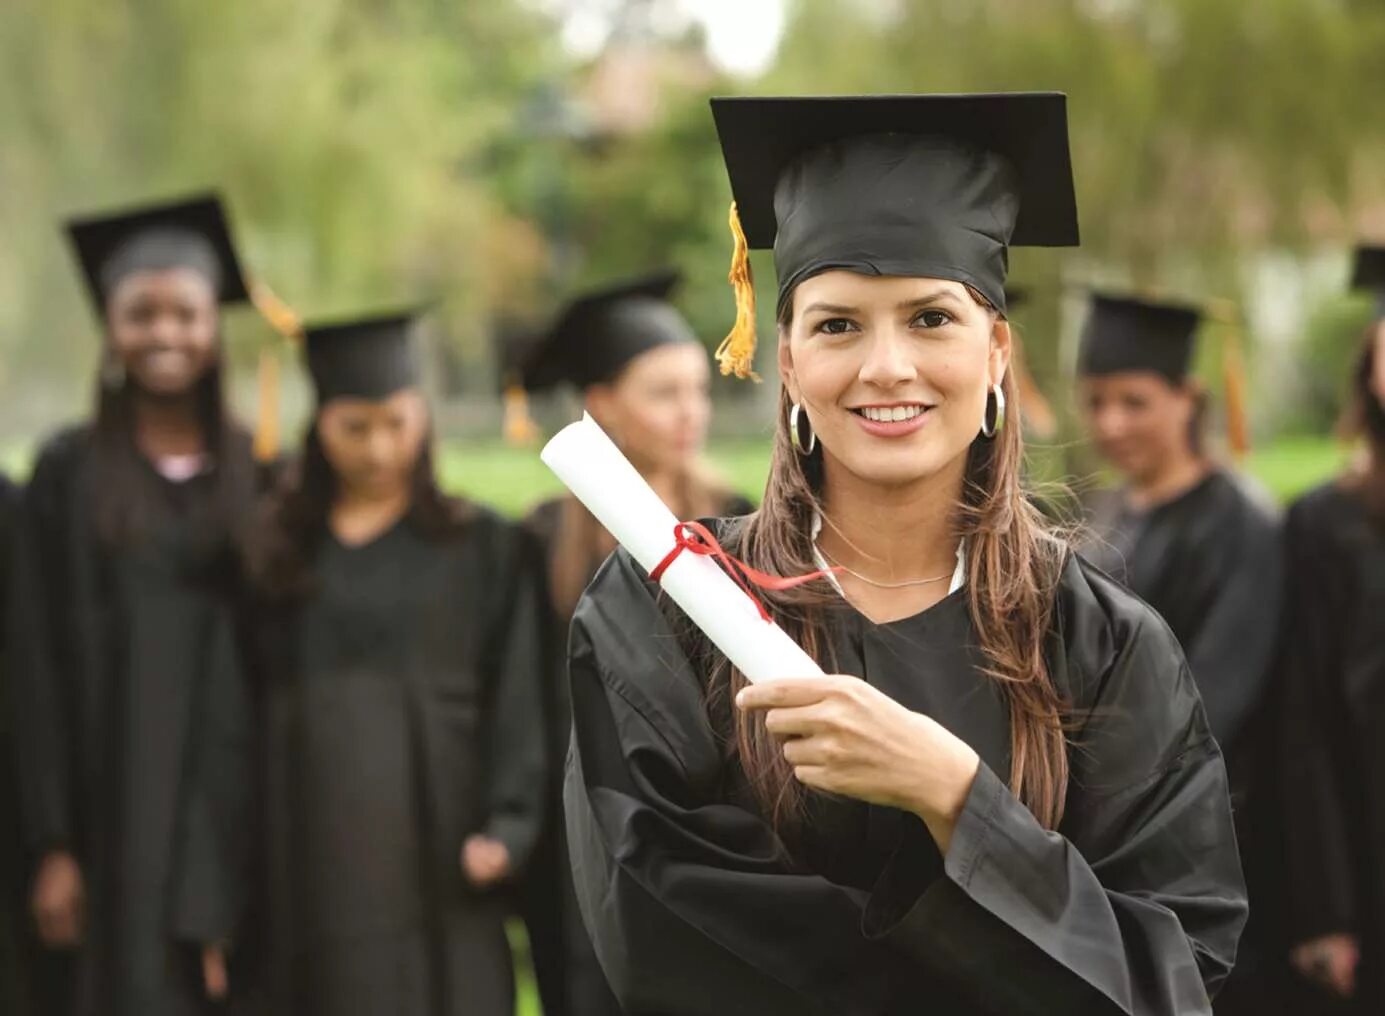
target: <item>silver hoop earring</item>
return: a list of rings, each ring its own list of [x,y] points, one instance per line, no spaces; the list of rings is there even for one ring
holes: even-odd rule
[[[801,405],[795,402],[791,408],[788,422],[791,442],[794,448],[800,455],[807,456],[812,454],[816,447],[817,439],[806,413],[801,411]],[[806,438],[802,433],[806,429]]]
[[[990,439],[1003,429],[1005,421],[1005,398],[1001,385],[997,383],[992,386],[983,411],[983,417],[980,432],[983,437]]]

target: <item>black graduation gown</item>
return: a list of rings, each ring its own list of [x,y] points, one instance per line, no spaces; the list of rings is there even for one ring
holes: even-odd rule
[[[24,833],[31,857],[59,848],[74,853],[82,869],[86,895],[86,931],[76,962],[73,1010],[82,1016],[161,1016],[205,1011],[198,946],[233,939],[247,892],[244,833],[251,789],[238,763],[250,728],[249,704],[235,643],[231,602],[235,565],[230,537],[214,519],[215,473],[173,484],[139,458],[152,497],[144,537],[132,546],[108,549],[97,537],[91,515],[93,450],[90,430],[78,428],[59,434],[42,449],[22,505],[15,565],[12,648]],[[237,447],[249,460],[248,436]]]
[[[326,535],[315,560],[315,591],[301,605],[263,616],[255,634],[266,696],[267,847],[273,1011],[290,1016],[396,1016],[509,1015],[513,1008],[513,976],[501,895],[471,888],[461,873],[461,848],[471,834],[484,833],[505,843],[516,868],[524,866],[538,837],[544,774],[544,745],[539,711],[535,590],[517,560],[515,531],[479,509],[463,534],[442,540],[427,539],[406,519],[365,546],[349,547]]]
[[[1246,909],[1222,762],[1179,647],[1162,621],[1126,591],[1076,558],[1065,566],[1047,655],[1056,682],[1072,703],[1072,768],[1066,816],[1058,833],[1046,832],[995,774],[1008,772],[1008,717],[1002,699],[983,676],[963,590],[913,618],[876,626],[842,604],[836,611],[834,643],[842,671],[857,674],[913,710],[924,711],[972,744],[983,760],[944,860],[918,818],[885,808],[815,794],[811,819],[791,850],[749,805],[742,775],[728,759],[725,723],[704,702],[704,676],[691,664],[644,574],[622,550],[603,569],[576,610],[571,651],[574,740],[564,796],[578,897],[603,967],[629,1016],[695,1014],[1139,1013],[1171,1016],[1210,1012],[1208,997],[1230,970]]]
[[[620,1012],[602,973],[578,913],[571,878],[571,869],[563,833],[562,774],[571,734],[571,708],[568,695],[567,644],[571,618],[547,595],[543,596],[543,699],[550,760],[544,831],[534,861],[521,886],[520,909],[528,932],[532,959],[545,1016],[600,1016]],[[543,590],[551,589],[548,578],[567,497],[559,497],[539,504],[523,522],[530,541],[530,560]],[[753,505],[740,495],[730,495],[720,514],[736,517],[753,511]],[[601,562],[593,560],[590,574],[594,576]]]
[[[1385,1012],[1385,745],[1385,526],[1371,520],[1359,495],[1333,482],[1308,494],[1290,508],[1286,526],[1288,574],[1279,717],[1280,753],[1285,760],[1280,782],[1284,812],[1293,819],[1284,825],[1291,943],[1337,932],[1355,933],[1362,941],[1358,999],[1360,1013]]]
[[[1253,500],[1230,474],[1215,469],[1190,490],[1145,512],[1130,511],[1121,492],[1110,492],[1097,500],[1090,527],[1097,538],[1084,550],[1090,560],[1124,583],[1163,616],[1181,644],[1201,694],[1212,731],[1231,757],[1264,692],[1275,652],[1282,572],[1278,522],[1270,510]]]
[[[22,1016],[30,1011],[26,969],[33,960],[25,954],[29,938],[29,909],[27,903],[27,874],[23,853],[14,752],[14,731],[16,724],[9,688],[9,669],[0,650],[0,1012]],[[0,597],[7,599],[14,526],[19,491],[4,474],[0,474]],[[7,612],[6,604],[0,599],[0,617]]]

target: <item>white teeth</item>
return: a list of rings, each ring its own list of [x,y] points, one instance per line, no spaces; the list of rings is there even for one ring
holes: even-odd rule
[[[908,406],[882,407],[865,407],[860,410],[863,416],[875,422],[901,422],[914,418],[924,412],[924,407],[920,405],[910,405]]]

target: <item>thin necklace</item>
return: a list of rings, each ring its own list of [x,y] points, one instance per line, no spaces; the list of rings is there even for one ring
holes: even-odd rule
[[[871,586],[884,589],[898,589],[929,584],[952,578],[954,571],[932,577],[909,580],[891,583],[874,580],[851,569],[835,559],[818,547],[818,552],[830,563],[855,578]]]

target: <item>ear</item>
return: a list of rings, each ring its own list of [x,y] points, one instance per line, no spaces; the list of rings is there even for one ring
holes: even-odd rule
[[[991,342],[988,357],[988,372],[989,382],[992,386],[1000,383],[1009,367],[1012,353],[1012,335],[1010,323],[998,315],[992,326]]]
[[[596,421],[602,428],[609,431],[614,424],[613,393],[610,386],[605,384],[594,384],[585,389],[583,394],[584,408]]]
[[[777,329],[778,340],[777,349],[777,363],[782,382],[789,393],[791,400],[796,403],[801,401],[794,365],[789,332],[788,328],[779,325]]]

